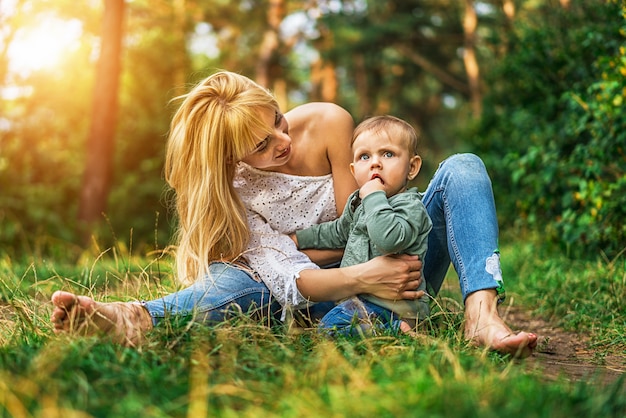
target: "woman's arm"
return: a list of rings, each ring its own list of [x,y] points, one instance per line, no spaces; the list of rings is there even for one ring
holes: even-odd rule
[[[299,250],[305,254],[316,264],[321,267],[331,265],[338,262],[342,259],[344,250],[342,249],[323,250],[315,249],[308,249],[304,250]]]
[[[338,300],[363,293],[371,294],[386,299],[415,299],[421,297],[425,292],[416,290],[420,284],[422,263],[417,256],[399,255],[397,256],[380,256],[362,264],[342,268],[313,270],[304,270],[299,273],[299,278],[296,282],[298,289],[302,296],[316,302]]]

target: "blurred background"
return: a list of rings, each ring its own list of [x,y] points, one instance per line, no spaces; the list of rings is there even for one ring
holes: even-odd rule
[[[120,240],[147,251],[168,246],[175,223],[162,173],[167,128],[176,106],[169,102],[199,80],[221,68],[241,73],[272,89],[284,110],[309,101],[332,101],[346,108],[358,122],[366,116],[387,113],[406,119],[423,133],[421,148],[425,163],[417,182],[422,191],[441,160],[454,152],[475,152],[484,159],[492,176],[501,225],[521,237],[534,235],[574,256],[616,257],[626,246],[626,6],[622,0],[386,0],[200,0],[0,0],[0,253],[19,258],[26,254],[76,253],[95,242],[104,247]]]

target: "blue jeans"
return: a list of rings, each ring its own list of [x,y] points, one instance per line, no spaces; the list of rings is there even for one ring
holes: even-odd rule
[[[167,317],[186,317],[198,322],[215,323],[243,314],[249,315],[262,321],[266,321],[279,318],[282,309],[279,303],[271,297],[271,292],[263,282],[258,282],[247,272],[231,264],[220,262],[214,262],[209,267],[210,274],[188,287],[158,299],[141,302],[150,314],[154,325]],[[335,305],[331,302],[316,304],[306,310],[306,317],[314,320],[319,319]]]
[[[391,329],[398,332],[400,325],[400,320],[396,314],[389,310],[359,297],[353,297],[343,301],[332,308],[320,321],[319,328],[330,335],[335,335],[337,334],[354,336],[368,334],[377,329]]]
[[[502,298],[504,291],[500,269],[498,245],[498,227],[496,211],[491,182],[482,160],[474,154],[458,154],[442,162],[426,190],[422,200],[433,223],[433,228],[429,234],[428,249],[425,257],[423,275],[433,296],[439,292],[451,261],[458,275],[463,299],[475,291],[489,289],[497,289]]]
[[[209,266],[209,275],[188,287],[158,299],[142,302],[142,304],[149,312],[155,325],[164,318],[170,316],[192,317],[194,321],[205,322],[219,322],[242,313],[267,319],[275,317],[282,307],[270,296],[270,292],[264,283],[255,281],[247,272],[227,263],[217,262]]]
[[[424,262],[423,276],[429,287],[429,291],[433,296],[439,291],[451,261],[458,275],[463,298],[475,291],[499,287],[499,264],[497,257],[498,229],[494,200],[490,179],[480,158],[472,154],[459,154],[450,157],[441,163],[424,194],[423,201],[433,223],[433,228],[429,236],[428,249]],[[155,324],[166,315],[194,315],[196,320],[218,322],[229,317],[234,312],[250,313],[264,318],[275,317],[280,310],[280,306],[271,298],[269,289],[262,283],[257,282],[244,271],[223,263],[212,263],[211,275],[189,287],[161,298],[142,303],[151,315]],[[333,308],[333,303],[315,304],[311,309],[312,316],[321,317]],[[387,324],[395,326],[391,317]],[[327,326],[332,326],[332,321],[326,321]]]

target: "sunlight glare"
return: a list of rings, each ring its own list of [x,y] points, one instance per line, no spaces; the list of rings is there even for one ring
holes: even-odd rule
[[[64,55],[78,48],[80,44],[79,40],[82,33],[82,22],[76,19],[70,20],[64,20],[54,17],[50,17],[43,20],[39,26],[21,28],[17,33],[8,50],[9,64],[9,71],[26,76],[32,72],[44,69],[51,69],[61,63]]]

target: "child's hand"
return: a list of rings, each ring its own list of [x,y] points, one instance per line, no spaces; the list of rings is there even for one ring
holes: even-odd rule
[[[384,191],[384,184],[380,178],[377,177],[370,180],[361,186],[359,193],[359,197],[362,199],[368,195],[374,192],[379,190]]]

